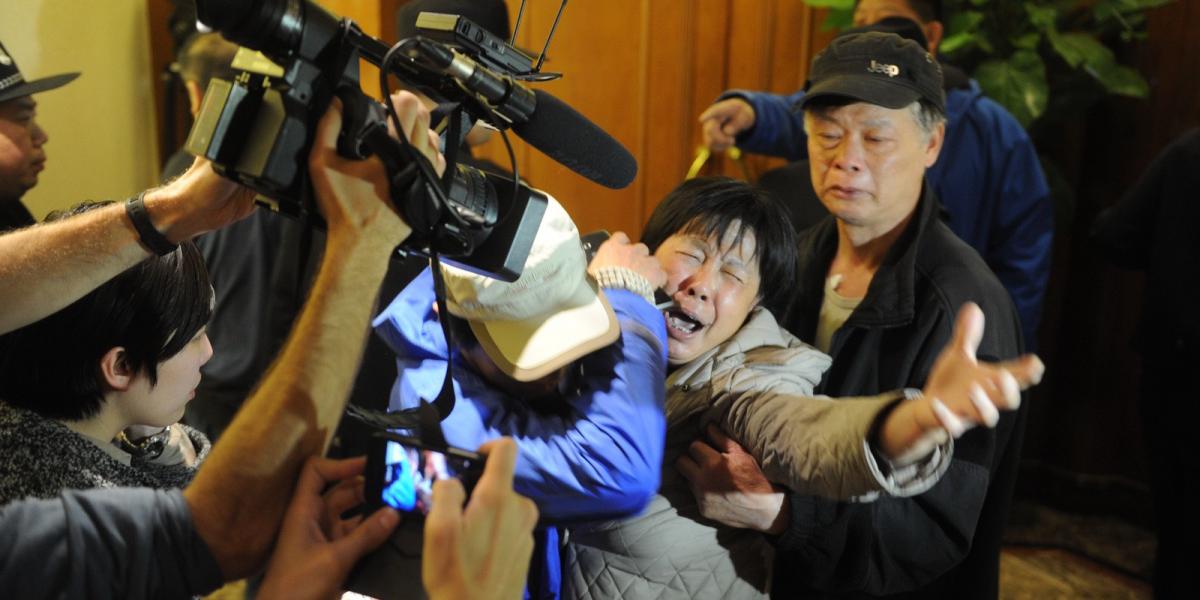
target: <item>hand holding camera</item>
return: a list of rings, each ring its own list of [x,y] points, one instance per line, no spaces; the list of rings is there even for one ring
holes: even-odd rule
[[[342,129],[343,106],[340,100],[335,98],[317,126],[316,137],[309,158],[309,168],[319,208],[332,233],[347,227],[371,234],[382,242],[393,245],[409,236],[412,230],[396,212],[389,200],[389,180],[387,171],[378,156],[357,160],[345,158],[337,150],[338,136]],[[445,170],[445,162],[437,148],[437,135],[429,129],[429,112],[412,93],[396,92],[390,99],[405,131],[401,132],[418,152],[432,163],[439,175]]]

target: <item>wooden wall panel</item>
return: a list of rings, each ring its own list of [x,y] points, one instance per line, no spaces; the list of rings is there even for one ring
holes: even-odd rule
[[[570,3],[550,49],[546,70],[565,72],[564,79],[544,85],[546,90],[572,105],[626,145],[639,162],[639,176],[627,190],[607,190],[576,175],[517,141],[520,172],[537,186],[546,189],[567,206],[583,230],[602,228],[639,234],[641,225],[663,196],[682,180],[702,139],[697,116],[724,90],[736,87],[792,92],[801,86],[816,43],[825,44],[831,35],[816,31],[820,18],[800,0],[622,0],[601,5]],[[528,49],[539,50],[558,5],[554,2],[530,2],[517,43]],[[742,176],[739,168],[717,156],[705,172]],[[498,139],[481,150],[483,155],[504,165],[509,159]],[[783,163],[779,159],[751,158],[755,173]],[[514,22],[519,0],[507,1]]]

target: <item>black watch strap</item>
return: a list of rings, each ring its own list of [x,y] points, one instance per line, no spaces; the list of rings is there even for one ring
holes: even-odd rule
[[[156,229],[151,222],[144,204],[144,192],[128,200],[125,204],[126,212],[138,233],[142,244],[150,251],[160,256],[168,254],[176,250],[178,245],[172,243]]]

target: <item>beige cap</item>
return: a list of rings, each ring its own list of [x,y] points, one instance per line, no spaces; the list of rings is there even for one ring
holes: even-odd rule
[[[449,312],[468,321],[484,350],[502,371],[519,381],[531,381],[544,377],[586,355],[615,342],[621,332],[615,314],[596,283],[586,272],[587,264],[577,228],[565,210],[556,200],[548,196],[548,204],[520,278],[510,284],[449,266],[443,266]]]

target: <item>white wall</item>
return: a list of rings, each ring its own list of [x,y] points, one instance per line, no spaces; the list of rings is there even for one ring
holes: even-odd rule
[[[153,93],[156,77],[151,73],[147,4],[141,0],[1,0],[0,5],[0,37],[28,80],[68,71],[82,71],[81,77],[64,87],[37,95],[39,121],[49,136],[47,169],[41,173],[39,185],[22,199],[36,217],[83,200],[122,199],[154,184],[158,173]]]

